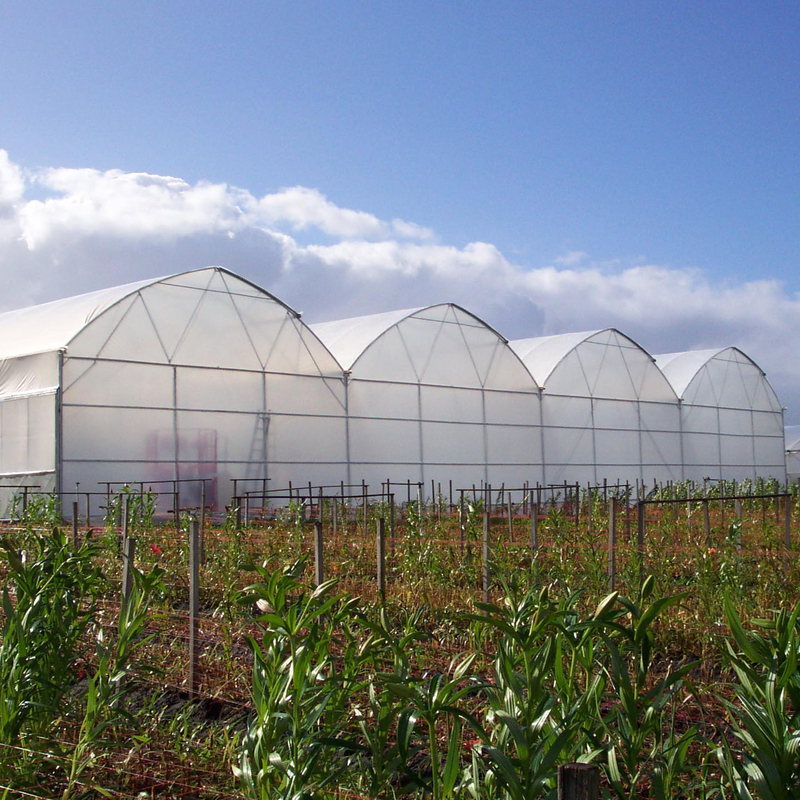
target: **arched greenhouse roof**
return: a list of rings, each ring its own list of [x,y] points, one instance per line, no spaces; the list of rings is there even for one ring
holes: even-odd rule
[[[63,350],[69,358],[84,359],[88,370],[93,359],[99,358],[220,368],[231,368],[308,375],[341,376],[341,366],[293,309],[267,291],[221,267],[208,267],[164,277],[142,281],[10,312],[0,315],[0,389],[19,391],[42,385],[56,385],[52,355]],[[33,359],[48,358],[49,369],[46,381],[42,375],[33,382]]]
[[[403,320],[426,309],[423,308],[397,310],[358,317],[313,324],[309,326],[337,359],[344,369],[349,370],[366,348],[388,330]]]
[[[786,446],[786,453],[795,453],[800,452],[800,432],[797,425],[791,425],[786,428],[785,436]]]
[[[538,392],[538,386],[521,360],[509,346],[508,341],[488,324],[458,305],[443,303],[422,308],[393,311],[379,314],[312,325],[312,330],[346,369],[356,377],[367,379],[480,388],[499,388],[517,391]]]
[[[0,359],[12,358],[57,350],[65,346],[89,323],[118,302],[139,289],[157,282],[163,278],[159,278],[127,284],[11,311],[0,314]]]
[[[223,267],[207,267],[199,269],[125,284],[37,305],[0,313],[0,360],[54,351],[68,346],[72,340],[91,323],[114,306],[142,289],[162,283],[169,285],[185,285],[194,288],[204,288],[203,284],[208,285],[215,274],[224,274],[252,288],[254,294],[268,297],[281,305],[296,318],[299,314],[273,295]]]
[[[655,356],[657,363],[677,393],[685,402],[723,407],[777,411],[781,411],[781,405],[764,372],[747,354],[735,347],[721,348],[659,355]]]
[[[521,358],[539,385],[550,393],[582,396],[674,402],[677,398],[671,386],[656,365],[653,356],[632,339],[615,328],[607,328],[600,330],[570,333],[511,341],[510,345]]]

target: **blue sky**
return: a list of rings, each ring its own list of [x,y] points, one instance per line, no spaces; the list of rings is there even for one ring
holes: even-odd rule
[[[5,1],[0,19],[0,147],[7,155],[0,183],[0,270],[8,289],[0,305],[11,307],[194,265],[226,263],[318,319],[452,299],[474,309],[510,337],[616,325],[654,351],[739,343],[764,366],[786,405],[800,408],[800,369],[787,365],[796,350],[800,304],[800,4],[785,2],[562,2],[424,3],[420,2],[58,3]]]

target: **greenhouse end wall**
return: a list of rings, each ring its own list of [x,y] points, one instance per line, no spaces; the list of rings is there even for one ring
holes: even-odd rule
[[[265,292],[221,270],[206,270],[161,280],[125,298],[79,333],[69,346],[63,365],[63,490],[68,494],[77,484],[93,486],[102,481],[142,482],[169,489],[169,481],[180,478],[182,503],[199,505],[201,480],[206,481],[206,501],[219,506],[229,503],[235,478],[243,489],[259,490],[265,480],[274,486],[344,477],[346,458],[343,376],[337,363],[291,310]]]
[[[520,487],[526,482],[543,481],[539,388],[505,339],[479,319],[453,303],[319,324],[311,327],[347,370],[350,479],[376,488],[387,481],[423,483],[426,497],[439,485],[464,488],[485,483]]]

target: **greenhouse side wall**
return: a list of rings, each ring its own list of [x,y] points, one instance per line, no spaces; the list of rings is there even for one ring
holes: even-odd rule
[[[24,494],[23,486],[30,486],[41,492],[53,492],[56,487],[56,449],[58,378],[58,352],[52,352],[0,360],[0,517],[9,516],[13,497]]]

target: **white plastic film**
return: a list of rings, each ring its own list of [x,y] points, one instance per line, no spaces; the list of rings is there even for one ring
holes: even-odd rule
[[[351,419],[349,423],[350,435],[350,458],[355,463],[376,463],[419,464],[421,460],[420,449],[420,423],[413,421],[359,419]]]
[[[0,360],[0,398],[32,392],[51,389],[58,387],[58,352],[47,352],[34,355]]]
[[[29,473],[55,469],[55,393],[49,393],[0,401],[0,474]]]

